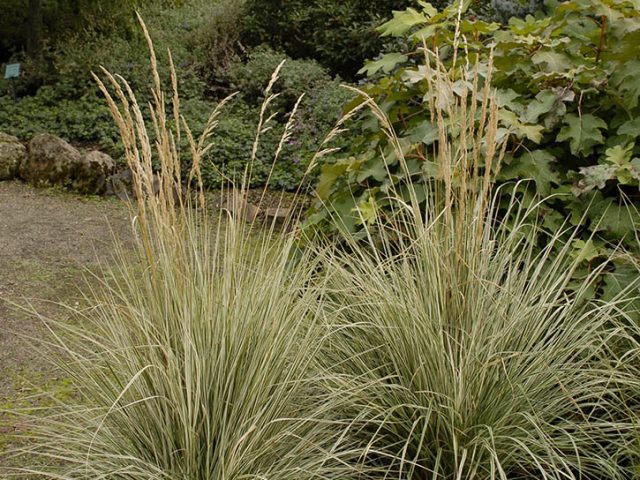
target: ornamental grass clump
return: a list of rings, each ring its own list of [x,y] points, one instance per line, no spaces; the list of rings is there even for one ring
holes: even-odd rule
[[[128,164],[133,173],[136,202],[134,252],[120,248],[115,273],[101,280],[88,296],[91,309],[73,312],[79,319],[72,325],[47,323],[55,333],[51,345],[78,394],[72,401],[56,405],[42,418],[37,417],[27,436],[20,467],[5,474],[10,478],[34,474],[57,479],[183,479],[193,480],[349,478],[334,458],[340,431],[331,422],[331,404],[320,400],[310,365],[319,346],[320,289],[310,289],[318,262],[304,253],[291,265],[294,236],[269,229],[260,231],[242,220],[243,189],[233,190],[233,214],[212,218],[205,210],[198,166],[220,110],[214,111],[201,139],[195,140],[180,115],[175,72],[171,65],[173,96],[165,99],[149,35],[145,31],[151,50],[154,101],[149,107],[153,132],[147,131],[143,111],[125,80],[105,72],[107,83],[96,78],[120,130]],[[193,192],[181,192],[180,136],[188,137],[194,164],[186,176],[199,187]],[[260,128],[268,121],[266,113]]]
[[[410,201],[402,201],[398,192],[390,191],[391,213],[362,208],[358,213],[369,239],[347,237],[348,251],[325,256],[328,291],[325,309],[328,328],[333,332],[319,357],[327,372],[326,389],[343,401],[343,415],[353,421],[349,441],[361,445],[361,465],[375,478],[464,480],[509,479],[630,479],[626,455],[637,439],[637,425],[628,403],[638,391],[638,349],[627,325],[623,306],[630,301],[637,283],[609,302],[589,301],[587,293],[604,266],[594,270],[576,284],[573,274],[581,259],[569,256],[571,239],[562,244],[562,232],[545,232],[537,222],[536,207],[517,195],[518,188],[492,194],[492,181],[502,158],[504,134],[497,129],[497,107],[490,85],[491,70],[482,73],[464,66],[449,71],[425,45],[425,82],[429,82],[429,114],[438,130],[438,140],[430,154],[438,171],[422,179],[404,169]],[[383,110],[363,93],[361,108],[370,108],[393,148],[395,160],[406,167],[403,146]],[[546,245],[533,244],[537,234],[544,235]],[[426,184],[424,192],[415,185]]]

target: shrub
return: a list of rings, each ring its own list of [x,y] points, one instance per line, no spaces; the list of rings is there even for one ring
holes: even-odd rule
[[[0,61],[23,61],[20,85],[29,94],[33,94],[41,84],[52,84],[57,80],[49,58],[51,53],[64,43],[81,32],[91,35],[108,33],[111,37],[128,35],[132,31],[133,21],[134,3],[129,0],[78,0],[71,2],[60,0],[31,1],[23,0],[4,0],[3,5],[3,15],[0,19]]]
[[[638,42],[640,14],[631,1],[620,1],[613,5],[599,0],[570,1],[556,5],[549,17],[513,19],[505,26],[464,15],[460,24],[456,23],[459,8],[455,5],[439,12],[427,5],[420,10],[397,12],[393,19],[379,29],[384,36],[399,36],[407,50],[390,52],[362,69],[373,77],[364,91],[381,104],[401,142],[412,175],[435,175],[439,170],[432,153],[439,148],[435,127],[429,119],[432,100],[428,93],[429,83],[434,81],[425,56],[432,55],[422,47],[437,48],[446,67],[455,75],[454,62],[461,66],[466,62],[486,73],[490,55],[494,63],[490,84],[498,93],[500,137],[509,136],[503,167],[496,173],[502,182],[533,178],[527,188],[519,184],[523,195],[549,195],[540,211],[546,230],[558,231],[567,218],[572,226],[583,226],[581,237],[575,240],[576,255],[586,244],[590,253],[583,258],[581,275],[611,254],[608,245],[621,242],[631,251],[638,253],[634,235],[640,225],[638,210],[639,161],[638,124],[640,91],[637,87],[639,65],[633,58]],[[383,210],[390,187],[406,178],[375,117],[365,115],[354,127],[354,146],[332,162],[324,162],[317,192],[323,202],[329,203],[352,231],[359,229],[355,205],[373,201]],[[617,279],[608,276],[596,289],[605,297],[613,295],[634,269],[622,257],[616,264]],[[331,222],[321,206],[309,222],[322,222],[330,228]],[[463,82],[459,78],[448,98],[456,98]],[[636,208],[625,208],[628,201],[635,202]],[[480,78],[480,87],[488,85],[485,78]]]
[[[243,97],[248,103],[256,106],[262,104],[264,92],[274,72],[280,63],[284,61],[280,76],[273,89],[280,97],[275,104],[283,111],[288,111],[294,106],[299,96],[305,93],[309,93],[329,83],[331,79],[325,69],[313,60],[293,60],[285,54],[277,52],[267,46],[261,46],[251,51],[245,61],[236,61],[229,66],[227,74],[231,90],[240,92]]]
[[[194,58],[200,75],[205,81],[208,89],[215,96],[227,87],[226,72],[229,66],[238,59],[242,49],[241,44],[242,31],[241,24],[245,9],[244,0],[221,0],[213,4],[210,11],[204,17],[207,21],[198,27],[186,45],[194,50]]]
[[[365,59],[374,57],[382,49],[383,41],[376,32],[376,27],[384,20],[391,16],[393,11],[412,6],[417,2],[406,0],[286,0],[246,0],[243,27],[243,43],[253,45],[267,44],[274,48],[281,49],[295,59],[314,59],[334,73],[352,81]],[[527,3],[520,0],[484,0],[469,3],[485,16],[505,21],[514,16],[522,16],[537,11],[541,6],[542,0],[531,0]],[[453,2],[449,0],[433,0],[432,4],[439,8],[444,8]]]
[[[262,134],[255,158],[251,161],[259,114],[259,107],[250,107],[239,101],[226,110],[211,137],[211,147],[204,156],[201,165],[203,182],[206,188],[220,188],[231,179],[239,181],[250,164],[253,171],[249,183],[252,188],[264,186],[268,183],[271,188],[293,191],[297,190],[303,180],[317,140],[309,137],[308,128],[298,122],[294,123],[294,127],[291,139],[284,144],[278,159],[274,163],[274,154],[278,149],[286,118],[281,119],[282,123],[274,121],[270,124],[270,128]],[[194,132],[202,132],[207,120],[207,102],[187,102],[183,105],[185,113],[189,112]],[[187,144],[183,141],[184,162],[189,165]],[[310,188],[314,177],[309,177],[304,181],[305,188]],[[297,118],[302,118],[300,110]],[[268,182],[270,172],[272,176]]]
[[[524,18],[528,15],[533,15],[539,13],[544,12],[546,3],[542,0],[491,0],[487,2],[479,2],[479,9],[477,3],[474,7],[484,16],[493,20],[507,23],[510,19],[515,17],[520,18]]]
[[[381,47],[381,42],[374,30],[381,20],[390,15],[392,10],[407,7],[411,2],[404,0],[395,0],[315,1],[247,0],[246,5],[246,13],[243,39],[251,45],[268,44],[275,48],[281,48],[289,55],[295,58],[314,58],[333,73],[348,78],[353,77],[365,58],[369,58],[377,53]]]
[[[240,104],[221,119],[212,137],[212,146],[205,158],[202,165],[203,180],[206,186],[218,188],[228,182],[225,178],[240,181],[250,163],[258,120],[259,111],[256,107],[252,109]],[[263,186],[271,166],[274,152],[277,148],[281,132],[271,129],[263,134],[256,157],[252,164],[252,170],[251,187]],[[279,170],[283,167],[283,163],[279,161],[275,168]],[[287,164],[284,168],[288,170],[292,165]]]
[[[48,47],[44,61],[37,65],[30,61],[24,65],[26,74],[16,81],[19,97],[17,103],[12,103],[10,87],[6,81],[0,80],[1,101],[4,108],[0,112],[0,120],[3,131],[11,131],[22,139],[27,139],[34,133],[44,131],[56,134],[76,143],[94,143],[116,155],[123,153],[117,148],[117,135],[103,102],[97,93],[91,74],[103,66],[128,78],[132,86],[140,92],[140,100],[145,103],[151,99],[148,82],[151,72],[147,63],[146,42],[137,30],[130,29],[128,15],[118,16],[113,28],[99,28],[102,23],[65,35],[61,40],[53,42]],[[177,73],[185,98],[202,99],[205,89],[204,81],[199,77],[195,57],[196,50],[192,45],[199,36],[199,29],[206,24],[210,7],[209,3],[202,0],[190,0],[179,7],[153,2],[142,7],[142,14],[149,17],[150,28],[158,37],[159,59],[167,61],[167,48],[171,45]],[[28,91],[29,77],[38,74],[44,84],[34,92]],[[162,72],[164,82],[169,83],[169,77]]]
[[[7,96],[0,96],[0,123],[4,132],[14,135],[24,141],[28,140],[37,133],[52,133],[74,143],[97,144],[114,156],[119,156],[122,152],[119,146],[117,130],[114,126],[103,100],[99,98],[96,92],[73,99],[68,99],[57,89],[45,86],[39,89],[36,95],[22,98],[17,102]]]
[[[265,47],[252,52],[244,64],[236,57],[220,80],[218,93],[238,88],[242,97],[224,117],[213,135],[213,145],[201,165],[206,188],[219,188],[227,178],[240,178],[251,157],[261,103],[264,99],[264,91],[274,71],[282,60],[287,60],[273,89],[279,97],[271,102],[270,112],[276,114],[269,130],[264,133],[254,162],[251,187],[264,186],[271,171],[270,186],[281,189],[296,190],[305,178],[305,189],[314,176],[304,177],[308,165],[321,139],[333,126],[350,94],[341,87],[339,79],[331,79],[327,72],[314,61],[298,61]],[[90,68],[97,68],[99,56],[106,56],[105,66],[130,78],[132,87],[142,92],[139,96],[141,103],[151,100],[147,87],[150,71],[141,54],[144,41],[136,35],[128,44],[124,38],[114,38],[105,43],[103,35],[70,39],[56,52],[55,60],[61,80],[55,85],[41,87],[35,95],[22,97],[15,103],[7,96],[0,97],[0,122],[4,125],[3,130],[27,141],[35,133],[46,132],[56,134],[74,143],[98,145],[116,158],[122,157],[123,149],[108,112],[93,86],[86,84]],[[184,93],[182,100],[183,109],[190,119],[195,134],[203,133],[210,112],[217,102],[203,95],[207,89],[199,77],[201,65],[189,62],[192,55],[183,42],[173,55],[177,65],[178,80]],[[162,8],[146,7],[153,18],[153,32],[161,32],[159,45],[164,48],[180,35],[186,35],[195,50],[208,24],[201,22],[189,23],[191,18],[182,8],[167,16],[160,15]],[[302,93],[307,94],[299,106],[291,140],[285,143],[277,162],[272,166],[274,153],[278,148],[282,131],[288,119],[288,114]],[[183,137],[181,148],[185,165],[190,162],[187,139]],[[170,81],[167,75],[161,75],[163,84]]]

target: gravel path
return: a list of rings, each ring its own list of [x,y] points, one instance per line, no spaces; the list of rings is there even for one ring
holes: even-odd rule
[[[41,338],[47,334],[39,318],[23,309],[29,306],[45,317],[65,321],[65,309],[61,306],[81,301],[80,290],[85,283],[86,272],[110,261],[114,243],[114,235],[124,239],[129,227],[129,214],[126,205],[115,199],[79,196],[53,190],[38,190],[18,182],[0,182],[0,410],[22,405],[23,400],[39,388],[59,388],[65,382],[39,354],[34,342],[24,337]],[[9,434],[19,427],[0,413],[0,468],[2,464],[2,452],[10,445]]]

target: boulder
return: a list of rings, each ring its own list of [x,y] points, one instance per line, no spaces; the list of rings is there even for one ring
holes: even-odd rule
[[[240,218],[249,223],[256,221],[260,214],[260,209],[256,206],[248,202],[245,195],[241,195],[237,192],[233,192],[219,203],[220,208],[227,211],[235,217]]]
[[[38,134],[29,142],[28,157],[20,166],[19,172],[21,177],[28,182],[38,186],[47,184],[68,186],[72,185],[82,160],[81,153],[61,138],[48,134]]]
[[[27,157],[27,153],[26,149],[19,141],[16,137],[2,133],[0,133],[0,181],[5,180],[11,180],[17,176],[20,165],[24,162]]]
[[[115,172],[115,163],[110,156],[100,151],[94,150],[82,157],[74,174],[72,187],[80,193],[89,194],[103,194],[107,189],[107,179]]]
[[[121,171],[110,176],[107,180],[107,184],[106,195],[114,195],[124,201],[133,200],[136,196],[134,186],[133,173],[130,168],[127,167]],[[153,177],[152,194],[156,196],[159,192],[160,185],[158,177],[154,173]]]
[[[107,186],[105,194],[110,196],[114,195],[123,201],[127,201],[134,198],[133,189],[133,172],[128,168],[127,168],[110,176],[107,180]]]
[[[291,219],[293,212],[293,208],[275,207],[262,209],[262,213],[267,224],[282,224],[286,223],[286,221]]]
[[[21,164],[19,170],[20,177],[36,186],[49,185],[58,185],[71,188],[81,193],[88,194],[103,194],[107,188],[107,180],[115,169],[115,164],[109,155],[95,150],[83,155],[75,148],[61,138],[48,134],[37,134],[29,143],[28,156]]]

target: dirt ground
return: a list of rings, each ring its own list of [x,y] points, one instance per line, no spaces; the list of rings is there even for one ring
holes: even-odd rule
[[[66,313],[63,306],[81,301],[81,289],[86,283],[87,272],[110,263],[115,236],[126,240],[129,230],[129,211],[124,203],[114,198],[85,197],[49,189],[39,190],[18,182],[0,182],[0,412],[20,404],[21,400],[39,388],[63,388],[65,382],[38,353],[37,344],[29,338],[43,338],[47,333],[40,319],[19,307],[30,306],[42,316],[64,321]],[[0,468],[2,464],[2,453],[10,443],[10,435],[16,427],[0,415]]]

